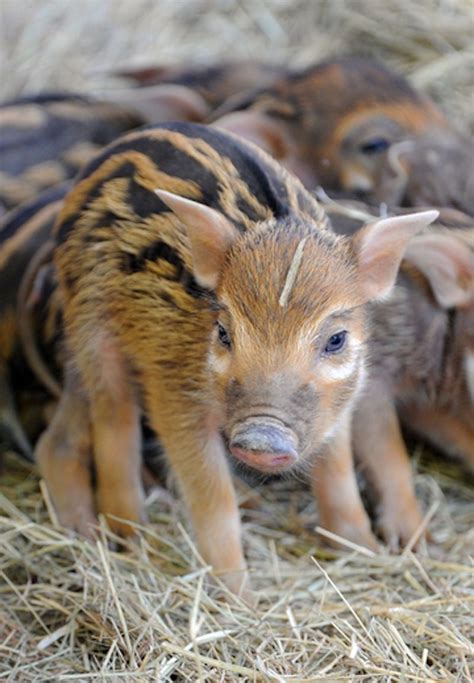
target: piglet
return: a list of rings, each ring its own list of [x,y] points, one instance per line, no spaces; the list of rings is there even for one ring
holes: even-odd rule
[[[349,238],[338,236],[330,228],[322,208],[298,181],[259,149],[221,131],[195,124],[173,123],[133,133],[119,140],[88,166],[67,199],[55,227],[55,259],[63,308],[66,355],[64,389],[57,411],[37,447],[36,457],[62,522],[89,535],[97,511],[107,516],[114,532],[128,536],[144,518],[140,463],[140,419],[143,414],[158,436],[187,505],[201,555],[235,592],[245,590],[246,574],[237,501],[227,458],[265,474],[303,470],[309,473],[325,524],[334,532],[367,546],[377,547],[360,498],[352,464],[351,417],[366,376],[366,358],[370,349],[367,305],[390,294],[408,240],[438,215],[432,211],[377,221]],[[97,485],[94,495],[90,472],[93,459]]]
[[[370,311],[371,344],[368,377],[353,414],[353,441],[355,453],[375,488],[378,499],[378,527],[387,542],[394,549],[416,540],[422,518],[415,496],[410,463],[401,433],[399,421],[443,452],[460,460],[468,470],[474,473],[474,230],[449,230],[438,228],[413,238],[409,244],[395,287],[385,301],[371,304]]]

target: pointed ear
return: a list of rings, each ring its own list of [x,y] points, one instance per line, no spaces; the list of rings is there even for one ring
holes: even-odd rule
[[[284,122],[262,112],[247,110],[226,114],[212,122],[212,126],[222,129],[240,136],[256,145],[279,162],[288,170],[296,175],[307,188],[314,188],[317,184],[317,179],[313,169],[303,160],[296,142],[289,128]]]
[[[389,293],[393,286],[398,273],[399,266],[409,241],[415,234],[438,218],[438,212],[433,210],[383,219],[365,226],[355,234],[352,239],[357,259],[359,278],[361,284],[363,301],[381,299]]]
[[[224,215],[210,207],[163,190],[154,190],[158,196],[175,214],[186,227],[191,247],[193,262],[193,271],[197,282],[202,286],[209,289],[216,289],[227,252],[239,234],[237,230]]]
[[[288,154],[291,143],[290,137],[283,123],[280,122],[261,112],[249,110],[243,111],[232,112],[223,116],[212,123],[213,126],[230,132],[249,140],[278,160],[284,159]]]
[[[133,109],[142,115],[143,119],[149,123],[157,123],[176,120],[181,120],[195,122],[200,122],[206,119],[210,112],[209,106],[201,95],[192,89],[184,86],[163,84],[146,87],[119,89],[107,93],[107,100]]]
[[[404,258],[422,272],[428,280],[434,295],[440,306],[444,308],[449,308],[466,305],[474,301],[474,251],[457,236],[446,234],[429,234],[416,237],[409,244]]]

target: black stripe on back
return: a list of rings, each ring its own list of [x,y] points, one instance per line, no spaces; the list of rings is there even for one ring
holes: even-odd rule
[[[274,170],[258,157],[253,155],[252,151],[245,144],[241,144],[236,140],[222,131],[199,124],[193,124],[184,122],[165,124],[159,127],[182,133],[190,138],[199,138],[207,143],[223,156],[228,157],[251,189],[257,200],[262,204],[269,207],[276,219],[287,217],[290,212],[285,184],[282,179],[278,177]]]
[[[184,122],[177,122],[156,126],[147,126],[141,129],[144,136],[140,138],[119,140],[111,145],[87,165],[80,175],[79,180],[91,175],[106,159],[114,155],[129,151],[137,151],[151,157],[159,169],[171,175],[182,179],[193,180],[202,188],[207,204],[217,209],[217,178],[200,164],[166,140],[158,140],[146,136],[147,131],[156,130],[167,130],[179,133],[189,138],[199,138],[211,146],[221,155],[229,158],[261,204],[268,206],[276,218],[283,218],[289,214],[288,198],[284,182],[277,175],[272,168],[266,166],[262,160],[253,155],[251,150],[223,132],[203,125]]]
[[[210,291],[198,285],[192,273],[185,268],[183,261],[175,249],[162,240],[158,240],[143,248],[138,255],[132,254],[124,254],[122,270],[130,275],[145,270],[147,261],[155,262],[161,259],[175,267],[176,271],[172,281],[180,282],[186,292],[195,298],[202,298],[212,296]]]
[[[57,244],[64,242],[76,222],[80,217],[82,212],[101,194],[104,184],[115,178],[126,177],[134,173],[135,167],[132,162],[126,161],[112,172],[92,189],[86,197],[84,202],[77,211],[59,225],[55,235],[55,239]],[[106,227],[113,224],[117,217],[112,211],[104,208],[104,213],[100,216],[92,227]],[[92,237],[88,241],[95,241]]]
[[[79,210],[65,220],[62,221],[57,231],[53,232],[56,245],[57,244],[61,244],[66,238],[69,233],[72,229],[75,223],[80,217],[81,211]]]
[[[246,183],[259,203],[269,208],[273,215],[278,219],[286,218],[290,212],[288,196],[285,184],[275,171],[246,147],[238,143],[235,139],[220,131],[202,125],[181,122],[149,127],[144,130],[143,136],[133,139],[124,139],[115,143],[88,164],[80,175],[79,180],[91,175],[109,158],[131,151],[139,152],[149,157],[159,169],[171,176],[184,180],[194,182],[201,190],[203,203],[224,213],[225,208],[219,205],[219,177],[166,139],[161,140],[146,136],[146,130],[167,130],[180,133],[189,138],[200,139],[207,143],[221,155],[231,160],[240,176]],[[90,204],[100,194],[105,183],[116,177],[129,177],[130,181],[127,201],[135,214],[142,218],[169,211],[165,204],[152,192],[143,187],[134,179],[136,168],[134,163],[125,161],[121,166],[100,182],[88,195],[85,205]],[[64,241],[79,215],[75,215],[64,222],[57,233],[58,242]],[[261,219],[257,213],[243,198],[238,197],[238,207],[253,221]],[[231,219],[239,230],[244,231],[244,226]],[[112,221],[109,214],[108,225]]]
[[[209,198],[216,202],[217,198],[217,177],[197,161],[177,148],[169,140],[159,140],[145,136],[132,140],[125,140],[110,147],[86,166],[78,178],[83,179],[96,171],[104,161],[116,155],[132,151],[149,156],[159,169],[170,175],[181,179],[194,181],[198,186],[203,187]],[[116,171],[109,178],[128,175],[133,178],[135,171],[135,166],[132,162],[128,162],[129,166],[125,165]],[[135,212],[142,216],[143,210],[139,206],[134,208]],[[154,193],[147,192],[151,197],[155,197],[157,203],[162,204]],[[138,189],[135,182],[132,189]],[[133,201],[133,197],[129,198]]]

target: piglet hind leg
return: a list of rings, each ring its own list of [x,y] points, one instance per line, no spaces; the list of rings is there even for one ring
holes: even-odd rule
[[[187,507],[197,543],[198,550],[203,560],[212,566],[214,574],[219,577],[232,592],[251,602],[253,597],[250,591],[246,565],[242,547],[240,518],[234,486],[227,462],[223,441],[216,429],[208,427],[205,420],[189,417],[200,412],[199,408],[182,403],[178,404],[161,391],[159,405],[155,401],[151,411],[151,422],[159,436]]]
[[[89,387],[90,412],[92,427],[94,462],[97,482],[96,497],[97,512],[104,515],[112,532],[124,538],[136,534],[136,525],[145,522],[143,485],[142,479],[141,436],[140,412],[134,390],[125,361],[112,342],[108,341],[103,347],[104,360],[95,384]]]
[[[414,538],[422,523],[422,517],[415,494],[411,465],[401,433],[395,407],[388,388],[382,381],[372,380],[359,400],[353,418],[353,437],[356,456],[375,491],[378,501],[377,529],[393,552]]]
[[[73,372],[66,370],[65,386],[56,410],[48,427],[39,439],[34,455],[61,524],[87,537],[92,538],[97,521],[95,517],[91,474],[92,460],[90,423],[88,402]]]
[[[313,491],[318,504],[321,527],[355,544],[377,551],[378,544],[372,532],[369,518],[361,500],[355,475],[351,445],[350,415],[344,417],[338,431],[324,449],[318,453],[313,464],[311,479]]]

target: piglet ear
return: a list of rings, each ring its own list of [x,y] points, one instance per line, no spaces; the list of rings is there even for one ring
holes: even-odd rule
[[[444,308],[461,307],[474,301],[474,251],[459,237],[454,235],[434,233],[415,237],[409,244],[404,258],[421,271],[428,280],[434,295],[440,306]]]
[[[193,261],[193,270],[197,283],[208,289],[216,289],[227,251],[238,236],[238,231],[223,214],[212,208],[194,201],[163,190],[154,190],[158,196],[185,225],[190,242]]]
[[[433,210],[383,219],[365,226],[354,235],[353,242],[356,255],[363,302],[380,299],[387,295],[394,285],[398,272],[399,267],[409,240],[422,229],[434,221],[439,215],[437,211]]]
[[[107,93],[107,100],[137,111],[147,123],[158,123],[177,120],[196,122],[203,122],[211,112],[209,106],[201,95],[190,88],[183,86],[171,84],[161,84],[148,87],[117,89]]]
[[[252,142],[275,158],[281,161],[287,156],[291,145],[291,141],[284,124],[261,112],[249,110],[250,111],[239,111],[226,114],[212,123],[213,126],[230,132],[240,136]]]
[[[289,128],[283,121],[262,112],[248,110],[231,112],[213,121],[212,126],[231,132],[253,143],[269,154],[288,170],[297,176],[306,187],[313,188],[317,183],[317,179],[313,171],[308,164],[303,161],[294,137]]]

